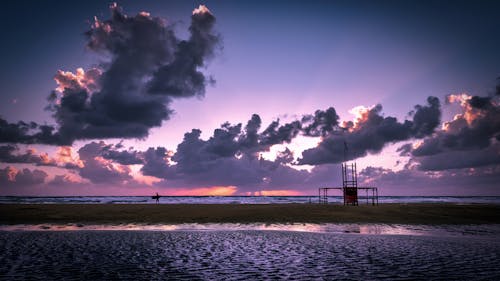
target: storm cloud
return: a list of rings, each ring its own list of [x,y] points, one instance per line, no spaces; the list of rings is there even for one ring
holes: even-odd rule
[[[383,117],[381,113],[382,107],[378,105],[369,109],[364,109],[356,122],[351,122],[347,127],[339,124],[339,118],[333,106],[323,111],[318,109],[314,114],[304,115],[298,120],[282,124],[277,119],[261,130],[262,123],[260,117],[255,113],[245,125],[225,123],[219,128],[215,129],[212,136],[206,140],[201,139],[201,131],[197,128],[185,134],[175,153],[161,147],[148,149],[144,154],[145,163],[141,170],[143,174],[164,179],[168,182],[180,182],[187,184],[207,186],[212,185],[231,185],[245,188],[252,186],[275,188],[298,184],[307,185],[320,183],[323,169],[315,168],[310,172],[297,170],[292,165],[313,164],[333,164],[343,161],[344,140],[349,144],[349,159],[365,156],[368,152],[377,153],[388,143],[415,138],[421,138],[431,134],[440,122],[440,103],[437,98],[429,97],[425,106],[417,105],[411,113],[413,119],[400,123],[393,117]],[[300,134],[311,137],[323,137],[322,142],[315,148],[305,151],[298,162],[294,162],[295,155],[287,148],[277,154],[275,160],[262,159],[261,153],[269,150],[272,145],[289,143]],[[306,161],[313,151],[322,158],[317,158],[313,161]]]
[[[39,155],[32,149],[27,150],[25,153],[18,153],[18,147],[11,145],[6,145],[4,146],[0,146],[0,162],[7,163],[31,163],[38,164],[43,163],[43,156]]]
[[[253,190],[257,187],[264,189],[269,188],[284,187],[302,182],[307,178],[307,172],[294,169],[286,165],[294,159],[290,150],[285,150],[279,154],[276,161],[265,160],[260,156],[261,152],[268,151],[273,144],[280,144],[290,142],[299,132],[301,123],[297,121],[280,125],[279,120],[274,121],[260,133],[261,121],[259,116],[254,114],[244,127],[241,123],[237,124],[223,123],[220,128],[215,129],[212,136],[206,140],[201,139],[201,131],[197,128],[185,134],[182,142],[178,145],[175,154],[162,147],[150,148],[144,153],[145,163],[141,170],[143,174],[166,179],[166,183],[193,186],[238,186],[240,191]]]
[[[36,122],[31,122],[27,123],[22,121],[15,123],[10,123],[6,120],[0,117],[0,143],[27,143],[25,144],[42,143],[53,144],[58,142],[58,136],[54,135],[55,130],[56,130],[53,126],[36,124]]]
[[[107,145],[101,141],[99,142],[92,142],[85,145],[78,150],[79,158],[83,165],[78,170],[79,175],[83,178],[90,180],[93,183],[107,183],[124,184],[128,181],[132,180],[131,171],[129,166],[119,164],[111,160],[105,159],[102,155],[106,153]]]
[[[337,118],[328,117],[329,122],[322,122],[329,125],[320,127],[322,129],[312,135],[324,135],[323,139],[317,147],[309,149],[303,152],[302,157],[298,161],[299,164],[305,164],[314,165],[330,163],[336,163],[365,156],[369,153],[377,153],[381,151],[386,144],[406,140],[412,138],[422,138],[432,134],[435,129],[440,123],[441,112],[439,99],[435,97],[429,97],[427,100],[427,105],[417,105],[410,114],[414,118],[410,121],[398,122],[396,118],[382,116],[382,106],[379,104],[371,108],[359,108],[359,117],[354,123],[350,122],[344,123],[341,130],[334,130]],[[344,151],[347,145],[348,150],[347,159],[344,159]],[[333,111],[329,116],[333,116]]]
[[[102,157],[109,160],[112,160],[122,165],[127,165],[142,164],[144,163],[143,158],[143,153],[132,148],[130,148],[127,150],[118,150],[122,148],[122,146],[120,143],[115,145],[105,145],[102,149]]]
[[[339,123],[339,117],[333,107],[331,107],[324,111],[318,110],[312,115],[306,115],[302,117],[301,124],[302,130],[305,135],[314,137],[321,136],[326,136],[331,133],[338,129]]]
[[[207,84],[213,82],[213,78],[207,78],[201,70],[212,56],[220,41],[219,35],[214,31],[215,18],[209,10],[203,5],[193,11],[189,31],[189,39],[180,40],[175,34],[172,26],[167,24],[164,19],[152,16],[146,12],[141,12],[134,16],[127,15],[115,4],[111,4],[111,18],[103,21],[95,18],[89,31],[85,32],[87,49],[101,56],[103,60],[99,65],[86,71],[80,68],[74,73],[67,71],[58,71],[55,77],[58,87],[50,95],[47,109],[51,111],[57,124],[57,129],[51,126],[23,122],[13,123],[0,119],[0,141],[14,143],[36,143],[70,145],[76,140],[114,138],[146,138],[151,128],[161,126],[162,122],[169,119],[173,111],[169,106],[174,99],[204,95]]]
[[[47,154],[49,153],[41,153],[37,152],[35,148],[29,148],[22,152],[18,146],[12,145],[5,145],[0,147],[0,162],[5,163],[14,163],[33,164],[39,166],[51,166],[72,169],[78,168],[82,164],[74,156],[71,147],[63,146],[58,148],[56,155],[52,157]]]
[[[445,122],[442,129],[438,131],[433,135],[414,145],[405,145],[400,148],[401,155],[407,155],[412,157],[412,161],[418,165],[421,170],[442,170],[462,168],[472,168],[496,164],[500,164],[500,105],[498,96],[490,97],[471,96],[466,94],[460,95],[450,95],[446,98],[448,103],[458,103],[461,107],[462,112],[456,115],[452,121]]]
[[[0,182],[1,186],[5,187],[14,186],[23,186],[39,185],[44,183],[48,175],[44,171],[36,169],[32,170],[26,168],[21,170],[19,170],[11,166],[7,166],[6,168],[0,170]]]
[[[398,171],[394,171],[386,168],[369,166],[362,170],[358,175],[359,182],[364,185],[382,187],[384,194],[403,195],[418,195],[422,194],[437,195],[449,195],[449,189],[454,190],[455,194],[484,195],[489,195],[498,193],[498,182],[500,179],[500,168],[497,164],[496,166],[486,166],[473,169],[466,169],[435,171],[424,171],[412,168],[406,168]]]

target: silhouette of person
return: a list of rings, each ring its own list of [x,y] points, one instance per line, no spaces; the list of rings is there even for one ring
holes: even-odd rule
[[[158,192],[156,192],[156,196],[153,197],[156,199],[156,203],[159,204],[159,200],[160,196],[159,196]]]

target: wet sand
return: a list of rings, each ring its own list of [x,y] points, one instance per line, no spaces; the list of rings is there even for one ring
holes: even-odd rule
[[[447,224],[500,224],[500,205],[473,204],[467,205],[445,204],[436,204],[389,204],[352,206],[309,204],[260,204],[256,205],[246,204],[162,204],[156,205],[146,204],[0,204],[0,224],[32,224],[55,223],[108,224],[137,223],[145,224],[213,223],[375,223],[398,224],[422,224],[426,225]]]
[[[500,280],[499,262],[500,240],[483,238],[385,235],[332,234],[268,231],[211,231],[207,232],[179,231],[170,232],[130,231],[63,231],[32,232],[0,231],[0,280],[381,280]]]

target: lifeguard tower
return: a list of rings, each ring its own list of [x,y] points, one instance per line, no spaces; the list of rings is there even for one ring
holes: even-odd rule
[[[328,204],[328,190],[337,190],[342,191],[343,197],[343,204],[357,206],[360,200],[365,201],[366,199],[366,204],[378,205],[378,187],[359,187],[357,179],[357,171],[356,162],[347,163],[347,145],[348,144],[344,143],[344,161],[341,165],[342,169],[342,187],[320,187],[318,190],[318,200],[320,204]],[[360,191],[365,191],[365,194],[359,194]]]
[[[348,164],[349,163],[342,163],[342,182],[344,205],[358,205],[358,190],[357,179],[356,162]]]

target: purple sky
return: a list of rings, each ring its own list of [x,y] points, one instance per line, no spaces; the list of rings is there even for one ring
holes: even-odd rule
[[[381,195],[500,195],[500,85],[499,20],[496,12],[500,7],[496,1],[283,1],[123,1],[109,5],[99,1],[83,1],[79,3],[21,1],[2,7],[2,51],[0,121],[0,195],[145,195],[155,192],[176,195],[298,195],[316,194],[318,187],[340,185],[340,166],[347,143],[347,160],[357,162],[362,185],[377,186]]]

